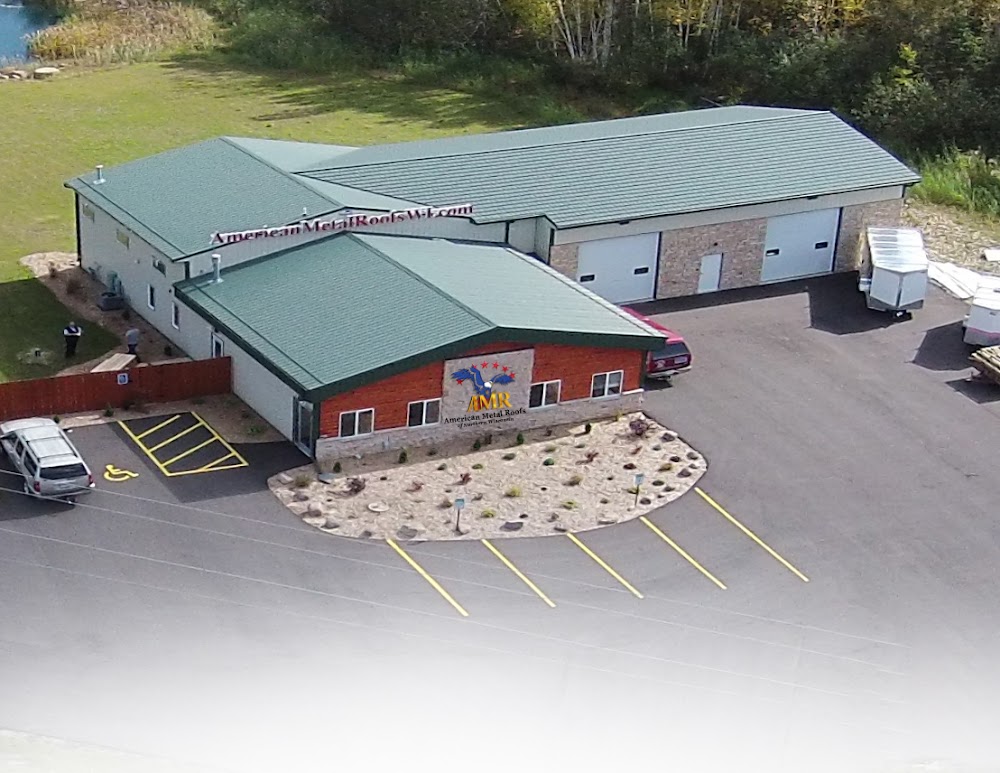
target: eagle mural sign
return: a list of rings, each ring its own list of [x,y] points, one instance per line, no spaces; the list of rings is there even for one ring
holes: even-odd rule
[[[442,423],[462,426],[501,426],[512,424],[518,416],[526,413],[530,388],[533,350],[524,350],[461,360],[445,362],[445,380],[442,403]]]

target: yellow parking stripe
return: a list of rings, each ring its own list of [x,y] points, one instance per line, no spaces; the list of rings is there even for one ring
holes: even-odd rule
[[[736,526],[789,570],[805,582],[809,582],[808,578],[764,542],[751,531],[731,515],[700,488],[696,486],[695,491],[709,504],[732,523]]]
[[[520,579],[537,595],[550,607],[554,608],[556,605],[526,576],[495,547],[487,539],[482,539],[481,542],[488,549],[499,559]]]
[[[250,465],[238,463],[237,464],[229,465],[207,469],[205,468],[200,468],[189,470],[185,470],[174,472],[166,472],[165,474],[169,477],[175,477],[196,474],[200,474],[243,468]]]
[[[165,476],[169,476],[170,474],[160,462],[146,447],[123,421],[118,421],[117,423],[136,444]]]
[[[183,458],[190,455],[212,443],[218,442],[216,437],[210,437],[209,439],[187,450],[168,460],[162,463],[166,467]]]
[[[640,516],[639,520],[643,523],[662,539],[704,575],[713,582],[721,589],[725,590],[727,586],[708,571],[654,524],[644,516]]]
[[[200,420],[197,423],[181,432],[151,448],[145,449],[151,454],[155,453],[158,450],[204,425]]]
[[[141,439],[146,436],[147,436],[168,425],[182,417],[180,413],[158,424],[152,428],[143,432],[135,437]]]
[[[215,465],[235,455],[235,451],[230,451],[230,452],[214,461],[207,464],[198,469],[200,471],[207,471]],[[244,466],[242,465],[232,465],[235,466]],[[220,468],[223,469],[228,469],[226,468]]]
[[[225,440],[206,422],[196,413],[192,412],[192,415],[208,429],[216,439],[234,455],[242,464],[241,466],[249,466],[249,463]]]
[[[456,609],[463,617],[469,617],[468,613],[448,592],[415,561],[392,539],[386,539],[388,544],[416,571]]]
[[[572,533],[567,533],[567,536],[581,549],[625,587],[637,597],[641,599],[643,598],[642,594],[619,574],[586,546]]]

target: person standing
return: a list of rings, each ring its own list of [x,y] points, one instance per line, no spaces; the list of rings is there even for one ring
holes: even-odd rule
[[[137,348],[139,340],[140,331],[136,328],[132,327],[126,331],[126,342],[129,354],[137,355]]]
[[[65,344],[65,358],[72,358],[76,353],[77,346],[83,330],[74,321],[70,321],[68,325],[64,328],[63,333]]]

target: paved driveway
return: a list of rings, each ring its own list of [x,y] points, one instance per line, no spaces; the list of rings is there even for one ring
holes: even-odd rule
[[[864,312],[849,280],[836,279],[706,307],[670,310],[665,319],[690,339],[697,368],[649,397],[648,409],[709,456],[710,469],[695,491],[643,522],[579,535],[588,553],[567,537],[496,542],[508,564],[478,543],[403,545],[414,566],[386,545],[328,537],[295,522],[262,487],[265,476],[285,462],[282,449],[237,447],[249,467],[167,479],[114,428],[79,430],[76,439],[90,459],[139,472],[140,477],[102,487],[81,507],[57,510],[0,490],[0,726],[248,772],[332,764],[362,771],[433,762],[436,770],[647,769],[777,771],[916,770],[927,761],[944,760],[956,771],[999,762],[992,724],[1000,680],[998,623],[1000,392],[963,383],[968,371],[957,325],[963,306],[939,295],[911,321],[888,327]],[[458,615],[428,579],[461,603],[469,617]],[[556,605],[546,604],[510,567],[514,566]],[[726,584],[718,588],[695,564]]]

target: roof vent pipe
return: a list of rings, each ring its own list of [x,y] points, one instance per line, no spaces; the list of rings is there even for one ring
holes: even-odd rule
[[[214,272],[214,283],[220,283],[223,281],[221,277],[221,255],[217,253],[211,255]]]
[[[106,181],[103,175],[103,165],[99,163],[96,167],[96,175],[95,184],[102,184]]]

